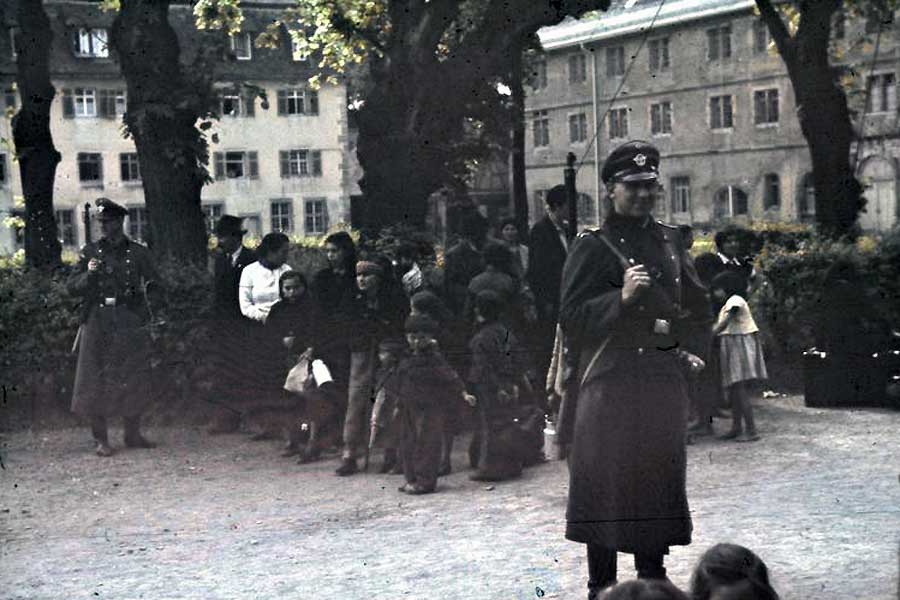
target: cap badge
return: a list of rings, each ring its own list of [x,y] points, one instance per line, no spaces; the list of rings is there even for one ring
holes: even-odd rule
[[[639,167],[643,167],[646,163],[647,157],[643,154],[637,154],[633,159],[634,163]]]

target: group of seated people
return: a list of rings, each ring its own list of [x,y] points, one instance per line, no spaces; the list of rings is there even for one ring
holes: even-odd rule
[[[407,482],[399,489],[408,494],[434,493],[438,476],[450,473],[453,439],[467,423],[474,432],[468,452],[474,480],[495,481],[517,476],[524,466],[542,461],[544,410],[532,383],[533,374],[527,349],[517,335],[534,316],[528,308],[529,296],[514,255],[505,245],[491,244],[484,248],[482,272],[471,279],[458,315],[447,306],[445,286],[421,268],[409,244],[396,247],[393,259],[377,251],[360,255],[351,237],[342,231],[328,236],[324,247],[328,265],[310,280],[288,264],[289,239],[280,232],[266,235],[255,252],[256,260],[238,269],[234,254],[253,255],[253,251],[236,243],[225,239],[220,274],[228,273],[228,261],[239,272],[235,293],[240,315],[223,316],[212,328],[221,348],[248,347],[255,349],[235,362],[227,353],[216,369],[211,401],[222,409],[210,433],[235,431],[243,419],[245,428],[257,429],[254,439],[269,439],[287,433],[286,455],[300,454],[301,463],[313,462],[330,450],[341,447],[341,462],[336,473],[344,477],[360,471],[359,459],[367,466],[373,449],[382,452],[381,473],[404,473]]]
[[[702,556],[692,574],[689,591],[683,591],[666,579],[640,579],[619,583],[607,589],[598,597],[602,600],[778,600],[779,596],[770,583],[767,566],[755,553],[743,546],[727,543],[719,543],[707,550]]]

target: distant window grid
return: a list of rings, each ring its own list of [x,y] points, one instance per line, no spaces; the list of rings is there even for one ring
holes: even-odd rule
[[[322,159],[320,150],[298,149],[279,151],[281,177],[286,178],[299,177],[318,176],[322,176]]]
[[[741,189],[734,186],[727,186],[716,192],[714,199],[714,214],[717,219],[727,218],[742,215],[748,214],[749,206],[747,194]]]
[[[779,120],[779,89],[755,90],[753,97],[754,103],[754,121],[755,125],[764,125],[777,124]]]
[[[587,137],[588,131],[586,114],[584,112],[568,116],[570,143],[582,143],[587,141]]]
[[[279,199],[271,201],[271,227],[273,232],[291,233],[293,230],[293,208],[291,199]]]
[[[97,108],[96,115],[107,118],[113,118],[123,115],[126,109],[126,104],[125,93],[123,90],[109,89],[100,89],[95,91],[97,95]]]
[[[707,29],[707,56],[710,61],[720,60],[730,58],[732,54],[731,35],[731,25],[725,25],[723,26]]]
[[[766,23],[760,19],[753,22],[753,52],[758,55],[763,54],[767,54],[770,41],[770,35]]]
[[[548,80],[547,77],[547,64],[545,59],[539,59],[534,62],[533,67],[531,86],[535,90],[546,89]]]
[[[298,89],[293,88],[278,90],[277,94],[278,100],[278,115],[319,115],[319,101],[318,92],[314,90]]]
[[[292,60],[296,62],[306,62],[308,59],[304,57],[300,49],[298,42],[292,38],[291,41],[291,52]]]
[[[108,30],[101,28],[80,28],[74,33],[73,48],[75,55],[79,57],[104,58],[109,57],[108,38]]]
[[[781,202],[781,192],[780,179],[778,175],[773,173],[765,174],[764,183],[764,209],[766,210],[780,207]]]
[[[201,207],[204,217],[207,233],[212,234],[214,231],[217,221],[222,216],[224,205],[220,201],[219,203],[213,203],[203,204]]]
[[[816,194],[813,176],[811,173],[807,173],[802,179],[801,183],[800,196],[798,204],[798,215],[801,220],[809,220],[815,217],[815,198]]]
[[[625,71],[625,50],[623,46],[619,46],[615,47],[608,47],[606,50],[606,56],[607,76],[612,77],[623,76]]]
[[[230,49],[238,60],[250,60],[252,57],[252,45],[250,33],[239,33],[230,37]]]
[[[691,189],[690,178],[686,176],[671,177],[671,198],[672,212],[681,214],[690,213],[691,207]]]
[[[628,108],[617,108],[609,111],[609,135],[610,139],[624,138],[628,136]]]
[[[96,90],[89,88],[75,88],[74,93],[74,113],[76,117],[93,117],[97,116]]]
[[[718,96],[710,98],[709,106],[710,108],[710,125],[711,129],[728,129],[733,128],[733,101],[732,96],[728,95]]]
[[[65,246],[77,246],[77,239],[74,218],[74,211],[70,209],[62,209],[55,212],[58,233],[60,242]]]
[[[256,151],[228,151],[214,153],[214,168],[216,180],[249,178],[254,179],[259,178],[258,155]]]
[[[122,182],[137,182],[141,181],[140,167],[137,153],[120,153],[120,176]]]
[[[328,228],[327,207],[327,202],[325,198],[312,198],[304,200],[304,214],[305,224],[304,231],[306,235],[322,235],[326,233]]]
[[[79,177],[79,182],[90,184],[97,184],[102,183],[103,178],[102,171],[102,155],[99,153],[77,153],[77,161]]]
[[[223,116],[238,117],[242,115],[242,99],[239,95],[233,94],[222,95],[221,109],[221,113]]]
[[[661,38],[653,39],[649,41],[649,70],[653,73],[670,69],[669,46],[669,38]]]
[[[550,145],[549,120],[548,110],[533,111],[532,127],[534,140],[534,147],[546,147]]]
[[[586,57],[584,53],[579,52],[569,56],[568,61],[569,83],[572,84],[582,83],[586,81],[587,77],[586,62]]]
[[[870,76],[867,80],[867,104],[866,109],[867,113],[894,112],[897,110],[896,80],[894,73],[883,73]]]
[[[127,209],[128,211],[128,233],[131,238],[138,241],[144,241],[146,238],[147,216],[146,207],[131,207]]]
[[[672,107],[671,102],[667,101],[650,105],[651,116],[651,135],[667,135],[672,133]]]

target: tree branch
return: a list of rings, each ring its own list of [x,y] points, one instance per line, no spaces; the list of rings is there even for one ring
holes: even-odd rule
[[[760,17],[766,25],[780,54],[790,69],[791,69],[796,58],[794,41],[787,27],[770,0],[755,0],[760,13]]]
[[[336,3],[331,3],[332,11],[330,20],[333,27],[349,39],[355,36],[364,40],[380,53],[385,54],[385,48],[377,36],[377,32],[370,30],[358,27],[349,19]]]

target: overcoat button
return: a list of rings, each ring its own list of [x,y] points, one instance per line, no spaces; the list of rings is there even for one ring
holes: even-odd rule
[[[644,353],[644,348],[641,347],[637,349],[637,353],[640,355],[643,355]]]

